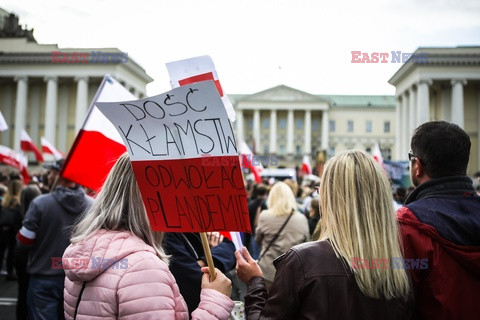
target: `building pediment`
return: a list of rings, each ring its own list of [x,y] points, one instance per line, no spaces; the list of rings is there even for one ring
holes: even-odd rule
[[[249,102],[264,102],[268,101],[273,102],[325,102],[327,101],[306,92],[302,91],[284,85],[280,85],[245,97],[242,101]]]

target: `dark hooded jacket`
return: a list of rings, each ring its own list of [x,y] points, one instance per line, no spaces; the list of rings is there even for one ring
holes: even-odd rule
[[[410,268],[414,288],[416,307],[413,319],[472,319],[480,315],[480,198],[476,193],[470,178],[460,176],[434,179],[420,185],[408,197],[404,206],[397,211],[397,215],[401,231],[406,259],[426,259],[427,263],[423,268]]]
[[[84,191],[81,187],[73,188],[66,188],[58,185],[52,193],[40,196],[34,199],[31,203],[24,219],[22,228],[19,233],[18,238],[19,242],[25,245],[31,245],[27,268],[27,273],[35,275],[64,275],[63,268],[52,268],[52,258],[62,257],[65,250],[69,245],[72,228],[76,220],[91,206],[92,200]],[[28,237],[22,236],[26,234]]]

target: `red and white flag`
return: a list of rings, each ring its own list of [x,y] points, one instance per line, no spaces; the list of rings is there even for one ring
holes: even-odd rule
[[[116,161],[126,150],[121,137],[114,126],[98,109],[95,105],[96,102],[109,102],[135,100],[136,97],[110,76],[106,74],[90,106],[89,111],[81,129],[78,133],[72,146],[68,154],[61,172],[61,176],[96,191],[100,190],[108,174]]]
[[[372,152],[372,156],[374,159],[374,160],[378,162],[382,168],[385,168],[384,165],[383,157],[381,153],[381,151],[379,147],[378,143],[376,143],[373,148]]]
[[[170,76],[170,81],[172,88],[176,88],[185,85],[202,81],[212,80],[214,83],[221,97],[226,110],[228,117],[231,122],[235,122],[236,115],[232,104],[230,100],[223,90],[213,61],[210,56],[207,55],[166,63],[167,70]]]
[[[41,139],[42,152],[45,154],[50,154],[54,156],[55,160],[58,160],[64,158],[64,154],[56,149],[46,138],[42,136]]]
[[[36,159],[39,163],[44,161],[43,156],[38,149],[31,138],[28,134],[23,128],[21,131],[21,150],[25,152],[33,152],[35,155]]]
[[[248,168],[252,173],[254,176],[255,182],[260,183],[262,182],[261,172],[263,171],[263,167],[261,163],[261,162],[254,161],[253,157],[255,156],[245,141],[241,141],[239,147],[239,149],[241,157],[241,163],[242,167]]]
[[[4,131],[8,129],[8,126],[5,119],[4,118],[0,110],[0,131]]]
[[[0,162],[18,169],[24,180],[24,183],[27,184],[30,180],[30,176],[27,170],[28,161],[26,157],[5,146],[0,145]]]
[[[312,174],[312,170],[309,157],[308,155],[304,155],[302,163],[302,167],[301,170],[307,174]]]

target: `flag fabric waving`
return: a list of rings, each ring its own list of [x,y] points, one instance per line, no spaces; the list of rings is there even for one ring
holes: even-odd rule
[[[241,141],[239,144],[239,149],[241,156],[241,163],[242,167],[247,168],[251,171],[254,176],[255,182],[260,183],[262,182],[261,172],[263,171],[263,167],[261,163],[261,162],[256,163],[253,159],[254,154],[253,154],[251,150],[248,146],[245,141]]]
[[[304,155],[302,163],[302,167],[301,170],[307,174],[312,174],[312,170],[309,157],[308,155]]]
[[[177,87],[193,83],[209,80],[213,81],[221,97],[223,103],[227,112],[228,117],[231,122],[235,122],[236,115],[230,99],[224,93],[217,74],[213,61],[210,56],[206,55],[172,62],[166,64],[167,69],[170,76],[170,81],[172,88],[177,88]]]
[[[21,145],[21,150],[25,152],[33,152],[35,155],[37,161],[39,162],[43,162],[44,160],[42,155],[27,132],[23,129],[21,131],[21,142],[20,147]]]
[[[64,158],[64,154],[56,149],[46,138],[42,136],[41,139],[42,152],[45,154],[50,154],[54,156],[55,160],[58,160]]]
[[[372,156],[377,163],[379,163],[382,168],[385,168],[383,159],[380,148],[379,147],[378,143],[376,143],[373,148],[372,151]]]
[[[61,171],[61,176],[96,191],[100,190],[108,174],[120,155],[126,152],[122,139],[112,123],[101,113],[95,105],[96,102],[109,102],[135,100],[136,97],[110,76],[106,74],[90,106],[89,111],[82,127],[78,133],[72,146],[68,154],[64,165]]]
[[[0,145],[0,162],[18,169],[24,180],[24,183],[27,184],[30,180],[30,176],[27,170],[28,161],[27,161],[26,157],[5,146]]]
[[[0,131],[4,131],[8,129],[8,126],[0,110]]]

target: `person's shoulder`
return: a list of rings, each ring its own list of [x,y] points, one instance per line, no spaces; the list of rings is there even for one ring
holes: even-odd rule
[[[328,241],[310,241],[294,246],[290,251],[296,255],[301,261],[307,271],[308,274],[317,276],[320,275],[346,275],[345,267],[342,262],[342,259],[337,257],[331,245]]]

